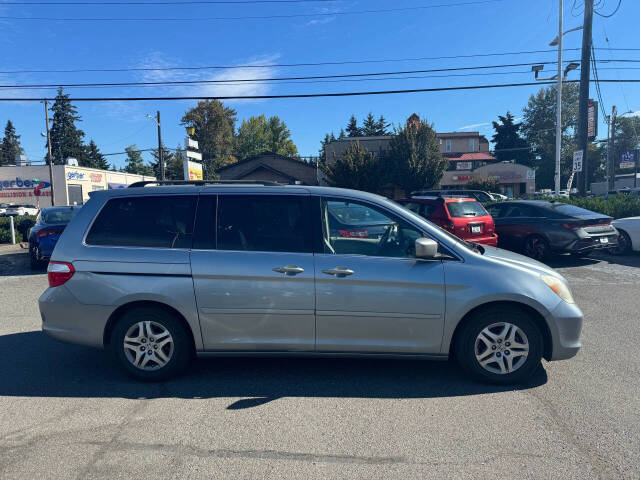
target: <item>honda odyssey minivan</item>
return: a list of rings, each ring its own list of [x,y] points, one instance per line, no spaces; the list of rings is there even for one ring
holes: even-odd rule
[[[466,372],[479,379],[502,384],[524,381],[538,369],[542,358],[556,360],[571,358],[579,351],[583,314],[575,304],[565,278],[547,266],[514,253],[462,241],[394,202],[373,194],[336,188],[260,183],[189,182],[183,185],[156,185],[143,182],[132,188],[95,192],[63,232],[52,255],[48,269],[49,287],[39,299],[43,330],[55,339],[107,349],[128,373],[141,380],[163,380],[185,370],[193,356],[256,355],[395,357],[399,358],[456,359]],[[375,234],[345,235],[338,230],[363,231],[362,219],[371,219],[384,230]],[[341,229],[331,228],[334,218],[340,218]],[[358,225],[348,225],[351,217],[357,218]]]

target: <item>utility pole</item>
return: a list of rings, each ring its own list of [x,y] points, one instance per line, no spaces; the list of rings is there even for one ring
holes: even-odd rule
[[[594,0],[584,0],[584,13],[581,62],[580,83],[579,108],[578,133],[578,150],[583,150],[583,168],[579,183],[580,192],[584,195],[588,190],[588,168],[589,164],[588,159],[588,111],[589,91],[592,38],[592,26],[593,20]]]
[[[51,144],[49,123],[48,110],[48,101],[44,99],[45,115],[46,130],[47,146],[47,155],[49,167],[50,182],[51,192],[51,206],[55,206],[54,193],[54,184],[53,167],[53,163],[51,149]]]
[[[165,166],[164,159],[162,142],[161,135],[161,126],[160,111],[157,111],[157,117],[158,141],[158,156],[160,164],[161,181],[165,181]]]
[[[615,127],[617,114],[617,110],[615,104],[612,108],[612,112],[610,124],[610,133],[608,141],[607,154],[608,187],[608,190],[611,191],[615,189],[615,158],[614,154],[615,146]]]
[[[561,164],[560,160],[561,155],[562,127],[562,56],[563,34],[563,0],[559,0],[559,16],[558,39],[558,53],[557,76],[557,104],[556,111],[556,140],[555,163],[555,193],[557,197],[559,194],[561,177],[560,179]]]

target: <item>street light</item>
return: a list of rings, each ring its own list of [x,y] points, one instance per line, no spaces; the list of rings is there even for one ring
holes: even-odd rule
[[[583,26],[580,26],[573,28],[566,31],[562,33],[563,36],[568,33],[575,31],[582,30],[583,28]],[[553,41],[548,45],[551,46],[557,46],[559,42],[559,38],[560,37],[556,36]]]

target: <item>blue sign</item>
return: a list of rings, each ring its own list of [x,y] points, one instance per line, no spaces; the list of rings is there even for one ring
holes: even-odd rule
[[[638,159],[638,151],[636,150],[621,152],[620,157],[620,161],[619,168],[623,169],[630,168],[634,168]]]

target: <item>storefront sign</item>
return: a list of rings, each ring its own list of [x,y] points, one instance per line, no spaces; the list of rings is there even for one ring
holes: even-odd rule
[[[67,180],[78,181],[90,181],[96,183],[102,182],[103,174],[97,173],[87,173],[76,171],[67,171]]]
[[[190,161],[185,159],[183,162],[184,176],[185,180],[203,180],[203,172],[202,165],[198,163]]]
[[[50,189],[50,183],[36,179],[23,179],[17,176],[14,180],[4,180],[0,181],[0,198],[22,198],[46,196],[51,196],[51,192],[42,190]]]
[[[638,154],[638,150],[636,150],[621,152],[620,159],[619,168],[623,169],[630,168],[634,168],[636,164]]]
[[[452,180],[457,181],[471,181],[473,177],[470,175],[454,175],[453,177],[452,175]]]
[[[462,161],[460,162],[456,162],[456,170],[471,170],[472,168],[472,162],[470,161]]]

